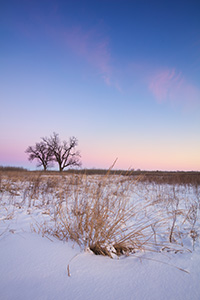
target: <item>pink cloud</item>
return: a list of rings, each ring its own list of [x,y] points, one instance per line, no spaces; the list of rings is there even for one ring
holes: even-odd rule
[[[95,28],[86,30],[80,26],[74,27],[69,28],[63,27],[61,18],[58,12],[58,5],[55,4],[49,8],[48,12],[44,15],[37,11],[38,10],[33,9],[33,13],[30,14],[30,17],[33,22],[34,26],[30,29],[26,28],[22,21],[18,21],[16,25],[17,25],[19,31],[25,36],[31,38],[34,32],[34,27],[39,25],[42,30],[57,42],[63,44],[69,48],[77,55],[83,58],[95,68],[108,86],[112,84],[111,81],[112,70],[110,62],[111,58],[109,47],[109,39],[102,34],[100,28],[99,30],[98,24]],[[52,26],[52,20],[56,20],[56,25]]]
[[[167,99],[170,93],[171,93],[175,86],[180,86],[180,79],[181,75],[179,72],[178,76],[175,71],[175,69],[171,69],[173,70],[165,70],[157,73],[154,77],[150,79],[149,86],[149,88],[150,90],[158,101],[161,102]]]
[[[74,28],[65,32],[63,36],[64,36],[64,40],[67,46],[71,48],[77,55],[81,56],[88,62],[98,70],[104,81],[107,85],[111,85],[111,74],[112,72],[110,62],[110,54],[108,44],[108,38],[100,38],[98,32],[94,30],[85,31],[79,27],[80,28]]]
[[[200,102],[200,90],[194,85],[188,82],[184,77],[181,72],[178,72],[174,69],[168,69],[156,72],[154,76],[148,79],[148,87],[151,92],[159,103],[166,101],[168,101],[174,104],[179,103],[185,105],[189,107],[193,106]]]

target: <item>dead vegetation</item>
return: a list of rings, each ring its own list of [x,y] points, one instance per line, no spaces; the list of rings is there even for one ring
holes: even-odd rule
[[[135,253],[139,251],[171,251],[178,252],[190,247],[189,239],[192,242],[192,250],[199,241],[199,229],[200,189],[197,180],[194,184],[188,183],[165,183],[152,180],[144,180],[145,175],[139,176],[113,174],[110,169],[105,175],[91,175],[75,173],[58,175],[53,173],[12,171],[0,172],[0,205],[1,217],[0,222],[7,222],[13,215],[7,210],[7,206],[11,206],[15,209],[26,209],[30,215],[35,209],[39,209],[45,221],[32,225],[32,230],[49,237],[53,236],[61,240],[73,240],[84,249],[89,249],[98,255],[105,255],[110,257]]]

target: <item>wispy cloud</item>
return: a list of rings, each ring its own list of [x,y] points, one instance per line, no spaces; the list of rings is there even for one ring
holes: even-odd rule
[[[95,68],[98,73],[107,85],[113,85],[112,80],[111,54],[109,46],[109,38],[105,35],[101,29],[98,24],[91,29],[85,29],[82,25],[70,26],[63,26],[63,21],[61,15],[59,12],[59,8],[56,4],[52,4],[45,14],[41,11],[37,12],[37,5],[35,8],[34,3],[30,2],[30,8],[27,13],[32,22],[30,26],[26,26],[26,21],[18,19],[13,21],[15,26],[20,33],[27,38],[31,38],[37,34],[38,36],[38,26],[40,29],[40,34],[44,36],[47,35],[51,37],[55,41],[69,48],[77,55],[81,57],[91,65]]]
[[[158,71],[152,76],[148,80],[148,87],[150,91],[154,96],[156,100],[160,103],[167,101],[173,104],[181,104],[187,107],[193,106],[200,102],[200,90],[196,86],[192,84],[183,76],[181,72],[179,72],[174,69],[163,69],[165,70]]]
[[[172,92],[174,92],[174,89],[178,89],[182,83],[181,74],[182,73],[176,73],[175,69],[171,69],[173,70],[164,70],[160,72],[159,72],[151,78],[149,84],[149,88],[150,90],[158,101],[161,102],[167,99],[168,97],[172,96]]]
[[[106,84],[111,86],[111,80],[112,70],[110,62],[110,55],[108,39],[104,37],[100,37],[98,32],[94,30],[90,30],[86,31],[79,27],[78,28],[74,28],[70,30],[66,30],[63,36],[66,44],[69,47],[78,55],[82,57],[93,66],[96,68]]]

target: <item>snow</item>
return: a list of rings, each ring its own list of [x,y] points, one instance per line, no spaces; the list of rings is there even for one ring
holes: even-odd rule
[[[44,299],[72,299],[76,300],[81,299],[135,299],[139,300],[174,299],[196,300],[200,299],[200,286],[199,282],[200,274],[200,248],[198,242],[193,252],[176,253],[166,252],[162,253],[146,252],[137,253],[113,259],[102,256],[97,256],[89,251],[81,251],[78,245],[71,241],[64,242],[52,237],[43,236],[32,231],[30,226],[37,219],[46,218],[39,209],[32,208],[31,212],[25,206],[20,209],[15,208],[13,218],[9,219],[3,218],[4,214],[12,211],[12,205],[1,206],[0,237],[0,298],[13,300],[18,299]],[[71,275],[69,278],[67,267],[69,265]]]

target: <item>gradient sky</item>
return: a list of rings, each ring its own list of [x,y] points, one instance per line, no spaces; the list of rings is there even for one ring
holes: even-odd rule
[[[191,0],[186,1],[100,0],[85,1],[71,0],[60,1],[46,0],[9,0],[0,2],[0,161],[0,165],[11,165],[27,167],[32,169],[36,168],[36,162],[28,162],[25,149],[39,141],[41,137],[49,136],[54,132],[59,133],[61,139],[67,139],[71,136],[77,137],[79,144],[78,148],[81,152],[83,167],[108,168],[118,158],[115,168],[124,169],[130,168],[148,170],[200,170],[200,2]]]

